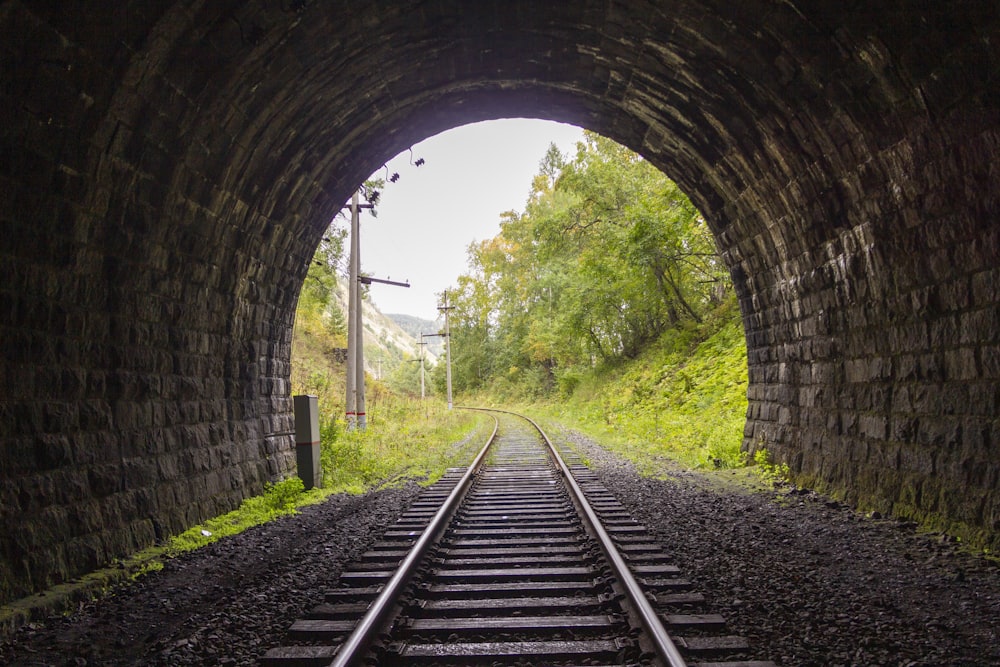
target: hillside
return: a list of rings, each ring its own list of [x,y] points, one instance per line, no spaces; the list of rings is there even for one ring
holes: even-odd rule
[[[340,278],[326,288],[322,299],[311,299],[304,293],[297,311],[292,344],[292,367],[291,371],[292,393],[307,393],[319,396],[327,404],[321,409],[326,413],[335,413],[342,409],[344,378],[343,356],[346,348],[347,280]],[[415,339],[369,301],[363,301],[363,309],[365,370],[371,378],[386,379],[392,386],[394,377],[398,375],[408,378],[414,374],[414,364],[406,363],[419,357],[419,347]],[[435,365],[436,357],[428,354],[426,358],[428,367]]]
[[[433,321],[406,314],[393,313],[384,315],[393,321],[404,331],[416,340],[420,339],[421,334],[437,333],[443,330],[444,324],[441,319]],[[424,339],[427,344],[427,358],[430,363],[436,363],[436,358],[444,353],[443,337],[429,337]]]
[[[366,371],[374,377],[383,378],[391,374],[397,367],[408,359],[415,359],[419,357],[419,339],[406,331],[389,316],[385,315],[370,301],[364,299],[362,314],[364,327],[365,365]],[[332,302],[336,304],[346,316],[347,310],[347,297],[346,280],[339,280],[336,286]],[[427,355],[428,363],[433,364],[432,355]]]
[[[708,316],[702,324],[667,332],[635,359],[617,365],[598,368],[575,377],[569,395],[560,400],[536,402],[535,409],[547,416],[596,436],[611,449],[635,461],[645,470],[655,470],[664,457],[694,468],[728,468],[741,466],[746,458],[741,449],[747,404],[747,355],[742,323],[735,299],[730,298]]]

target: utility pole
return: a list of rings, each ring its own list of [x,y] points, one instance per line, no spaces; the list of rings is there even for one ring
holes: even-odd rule
[[[445,315],[445,331],[444,335],[445,339],[446,363],[446,379],[447,401],[447,407],[450,411],[453,407],[452,394],[451,359],[450,350],[450,328],[449,311],[454,308],[449,306],[448,291],[444,290],[444,306],[438,308],[439,311],[443,310]]]
[[[348,289],[348,347],[346,369],[346,399],[345,403],[346,419],[346,430],[351,431],[357,427],[358,398],[357,385],[358,374],[356,370],[358,359],[363,357],[357,354],[359,333],[363,335],[363,331],[359,331],[357,312],[360,308],[358,303],[359,241],[359,198],[356,191],[351,200],[351,222]],[[361,372],[363,377],[363,367]]]
[[[351,233],[349,267],[348,332],[348,344],[346,378],[346,399],[345,406],[347,430],[365,430],[367,425],[365,398],[365,389],[363,307],[361,292],[361,284],[370,285],[374,282],[398,286],[409,287],[408,283],[380,279],[361,275],[360,270],[360,237],[359,228],[360,208],[374,209],[374,203],[360,204],[358,193],[354,192],[351,203]],[[381,364],[378,371],[381,377]]]
[[[356,429],[365,430],[367,425],[365,391],[363,308],[361,293],[361,283],[370,284],[371,280],[360,275],[360,209],[365,208],[374,208],[373,204],[360,204],[358,192],[354,192],[351,203],[351,228],[349,268],[348,311],[348,347],[346,377],[346,426],[348,431]]]
[[[424,334],[421,334],[419,343],[420,347],[420,376],[421,400],[425,399],[425,378],[424,374],[425,360],[425,348],[427,344],[424,340]]]
[[[357,420],[357,428],[362,431],[366,430],[367,425],[365,385],[364,350],[363,306],[360,277],[360,250],[359,225],[355,230],[357,234],[356,248],[358,252],[356,256],[356,273],[359,279],[354,281],[353,288],[355,292],[356,309],[355,311],[357,336],[356,341],[356,375],[357,398],[356,402]],[[357,218],[360,214],[355,214]]]

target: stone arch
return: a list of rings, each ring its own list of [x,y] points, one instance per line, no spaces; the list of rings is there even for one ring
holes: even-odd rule
[[[609,2],[381,2],[358,6],[303,0],[242,0],[58,6],[7,0],[0,4],[4,48],[2,169],[3,371],[0,496],[2,601],[68,577],[227,508],[291,467],[288,365],[291,317],[307,264],[328,220],[354,187],[388,157],[427,136],[465,122],[529,115],[586,126],[631,147],[672,176],[705,213],[737,286],[747,333],[750,379],[746,446],[766,445],[802,479],[870,506],[939,521],[995,545],[1000,527],[1000,400],[998,183],[1000,34],[996,3],[971,1],[942,8],[914,1],[847,10],[842,3]]]

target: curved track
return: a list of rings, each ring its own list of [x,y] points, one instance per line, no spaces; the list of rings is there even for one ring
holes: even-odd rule
[[[341,575],[340,587],[329,592],[326,603],[292,625],[288,634],[291,645],[270,650],[261,662],[266,667],[379,665],[665,665],[679,667],[689,664],[764,667],[773,663],[748,661],[746,641],[728,634],[722,617],[704,612],[702,596],[693,592],[663,551],[578,461],[565,462],[535,422],[514,414],[500,413],[492,437],[467,471],[452,470],[430,488],[356,565]]]

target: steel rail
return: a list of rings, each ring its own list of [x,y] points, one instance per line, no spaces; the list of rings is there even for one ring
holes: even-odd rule
[[[499,412],[520,417],[531,423],[541,436],[552,453],[578,507],[583,511],[586,521],[592,529],[622,586],[659,656],[670,667],[687,667],[687,663],[670,637],[659,616],[653,608],[619,552],[564,461],[540,426],[530,418],[510,411],[487,408],[464,408],[476,410]]]
[[[396,571],[370,606],[361,620],[341,646],[329,667],[345,667],[358,665],[386,621],[404,587],[410,580],[430,546],[439,538],[470,486],[498,432],[499,422],[494,416],[495,423],[493,431],[486,443],[441,507],[435,514]]]

